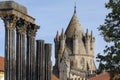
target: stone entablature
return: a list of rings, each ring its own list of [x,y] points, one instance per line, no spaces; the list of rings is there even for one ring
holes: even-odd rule
[[[13,1],[4,1],[0,2],[0,10],[9,10],[13,9],[23,13],[26,14],[27,14],[27,10],[26,7],[23,6]]]
[[[23,6],[13,1],[3,1],[5,2],[0,2],[0,17],[1,17],[5,16],[9,14],[9,15],[13,15],[19,18],[21,18],[26,21],[32,23],[36,22],[35,21],[35,19],[27,14],[27,9]]]

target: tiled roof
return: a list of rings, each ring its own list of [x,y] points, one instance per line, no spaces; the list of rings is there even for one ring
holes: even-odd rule
[[[0,71],[4,71],[4,57],[1,57],[0,55]]]
[[[52,75],[52,80],[59,80],[53,73]]]
[[[88,79],[86,80],[110,80],[110,74],[107,72],[103,72],[105,73],[102,73],[98,75]]]

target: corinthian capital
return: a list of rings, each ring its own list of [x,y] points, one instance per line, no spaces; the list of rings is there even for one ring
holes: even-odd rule
[[[4,22],[6,28],[13,29],[15,28],[17,20],[17,17],[14,15],[6,15],[2,17],[2,19]]]
[[[30,23],[27,28],[27,35],[33,37],[37,36],[36,35],[37,29],[39,29],[39,25],[38,27],[37,25],[33,24]]]
[[[22,34],[23,32],[23,35],[26,31],[28,24],[26,21],[20,18],[20,19],[17,20],[16,24],[16,28],[17,32],[21,33]]]

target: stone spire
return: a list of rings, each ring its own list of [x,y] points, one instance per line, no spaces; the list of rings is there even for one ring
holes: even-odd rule
[[[66,38],[63,27],[62,30],[60,37],[61,40]]]
[[[86,31],[86,39],[89,39],[89,32],[87,28]]]
[[[76,31],[80,33],[77,34],[82,34],[83,32],[82,28],[76,13],[76,4],[74,8],[74,13],[68,26],[65,33],[67,38],[72,38],[74,34],[75,30],[78,30]]]
[[[59,41],[59,32],[57,30],[56,36],[54,40],[55,41]]]

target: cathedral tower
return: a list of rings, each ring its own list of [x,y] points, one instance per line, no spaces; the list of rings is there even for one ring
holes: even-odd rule
[[[55,66],[53,68],[53,73],[61,80],[68,80],[73,79],[77,80],[84,79],[89,75],[91,75],[94,73],[92,72],[96,70],[96,67],[94,63],[94,47],[95,37],[94,39],[93,35],[92,30],[90,35],[88,30],[88,28],[84,34],[84,32],[81,25],[79,20],[77,16],[76,9],[76,7],[75,6],[74,13],[66,30],[64,34],[64,30],[62,28],[62,32],[60,36],[58,33],[58,31],[54,40],[55,44],[55,60],[56,58]]]

